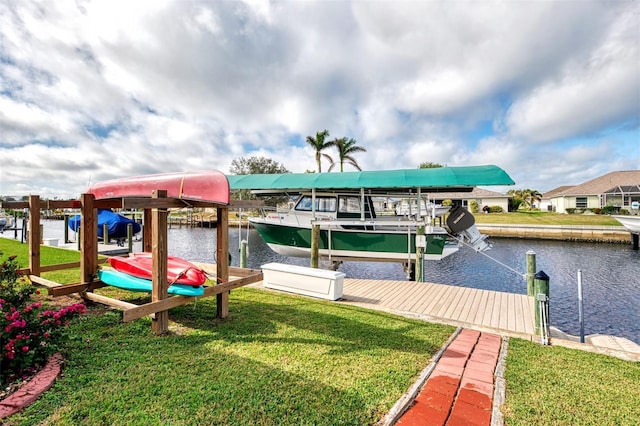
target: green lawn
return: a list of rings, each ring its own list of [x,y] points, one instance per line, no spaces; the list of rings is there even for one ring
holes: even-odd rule
[[[535,211],[519,211],[507,213],[474,214],[477,223],[496,224],[525,224],[548,225],[575,225],[608,226],[623,226],[616,219],[607,215],[563,214]]]
[[[528,341],[511,338],[509,344],[505,376],[506,382],[506,404],[503,410],[506,425],[637,425],[640,418],[640,363],[619,360],[608,356],[560,347],[542,346]]]
[[[171,334],[159,337],[152,334],[149,318],[123,324],[119,313],[97,305],[69,326],[70,341],[64,352],[66,363],[63,376],[33,405],[5,422],[10,425],[142,424],[146,425],[239,424],[335,424],[364,425],[377,423],[411,384],[452,332],[454,328],[334,303],[242,287],[231,292],[229,319],[215,319],[215,297],[170,310]],[[506,371],[506,403],[503,409],[506,424],[635,425],[640,417],[640,365],[601,355],[559,347],[545,347],[524,340],[510,339]],[[44,264],[77,260],[78,253],[42,246]],[[20,262],[26,262],[26,245],[0,238],[0,249],[5,255],[17,254]],[[141,296],[121,291],[118,296],[131,301]],[[58,273],[62,282],[74,282],[73,274]]]

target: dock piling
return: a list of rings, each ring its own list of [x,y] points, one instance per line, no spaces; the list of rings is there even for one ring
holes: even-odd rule
[[[535,310],[535,322],[536,334],[542,336],[544,345],[548,343],[547,339],[548,335],[550,321],[549,316],[549,298],[550,294],[549,289],[549,276],[543,271],[539,271],[534,278],[534,292],[538,306]]]
[[[527,271],[526,275],[527,283],[527,296],[534,296],[534,277],[536,273],[536,253],[532,250],[528,250],[526,253],[526,265]]]

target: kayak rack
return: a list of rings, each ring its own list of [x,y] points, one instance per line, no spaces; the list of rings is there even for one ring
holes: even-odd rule
[[[50,295],[54,297],[77,293],[85,300],[101,303],[122,310],[124,323],[146,316],[152,316],[152,330],[157,334],[168,333],[168,309],[190,303],[200,298],[216,296],[217,318],[226,318],[229,314],[229,294],[230,290],[260,281],[264,278],[260,270],[232,267],[228,263],[228,211],[230,207],[239,207],[234,200],[234,206],[216,201],[185,201],[178,197],[168,197],[166,190],[157,189],[151,192],[150,197],[125,197],[96,199],[93,194],[83,193],[79,200],[41,200],[38,195],[30,195],[28,201],[3,202],[1,207],[13,209],[29,209],[28,229],[29,268],[20,271],[27,274],[33,283],[47,287]],[[94,293],[96,289],[107,286],[98,279],[98,268],[106,259],[98,260],[97,213],[98,208],[117,209],[144,209],[143,224],[145,231],[143,237],[143,251],[152,253],[153,261],[151,302],[138,305]],[[169,296],[167,292],[169,284],[167,278],[167,243],[168,213],[170,208],[182,208],[187,206],[215,208],[218,217],[217,232],[215,285],[205,286],[203,296]],[[64,209],[68,208],[81,210],[80,245],[81,258],[79,262],[42,266],[40,260],[40,214],[41,210]],[[62,284],[40,277],[43,272],[67,269],[80,267],[81,282],[71,284]]]

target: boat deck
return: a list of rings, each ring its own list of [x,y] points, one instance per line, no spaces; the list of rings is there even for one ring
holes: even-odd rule
[[[487,331],[495,331],[516,336],[535,335],[534,316],[534,301],[532,296],[431,283],[423,283],[408,281],[373,280],[365,279],[345,279],[341,302],[371,308],[412,315],[425,319],[431,319],[457,326]]]

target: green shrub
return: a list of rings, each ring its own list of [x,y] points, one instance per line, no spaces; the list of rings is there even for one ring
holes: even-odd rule
[[[500,206],[493,205],[495,206],[489,206],[489,213],[501,213],[503,212],[503,208]]]
[[[565,210],[567,214],[575,214],[577,209],[575,208],[566,208]]]
[[[478,213],[479,211],[479,205],[477,201],[476,200],[472,200],[469,204],[469,206],[472,214],[473,213]]]
[[[44,364],[49,355],[59,350],[64,337],[64,327],[70,319],[84,312],[85,308],[84,304],[74,304],[56,311],[45,309],[41,302],[29,303],[32,295],[38,292],[34,286],[23,276],[19,275],[15,256],[10,256],[0,267],[0,385],[4,385],[29,375],[38,367]]]

